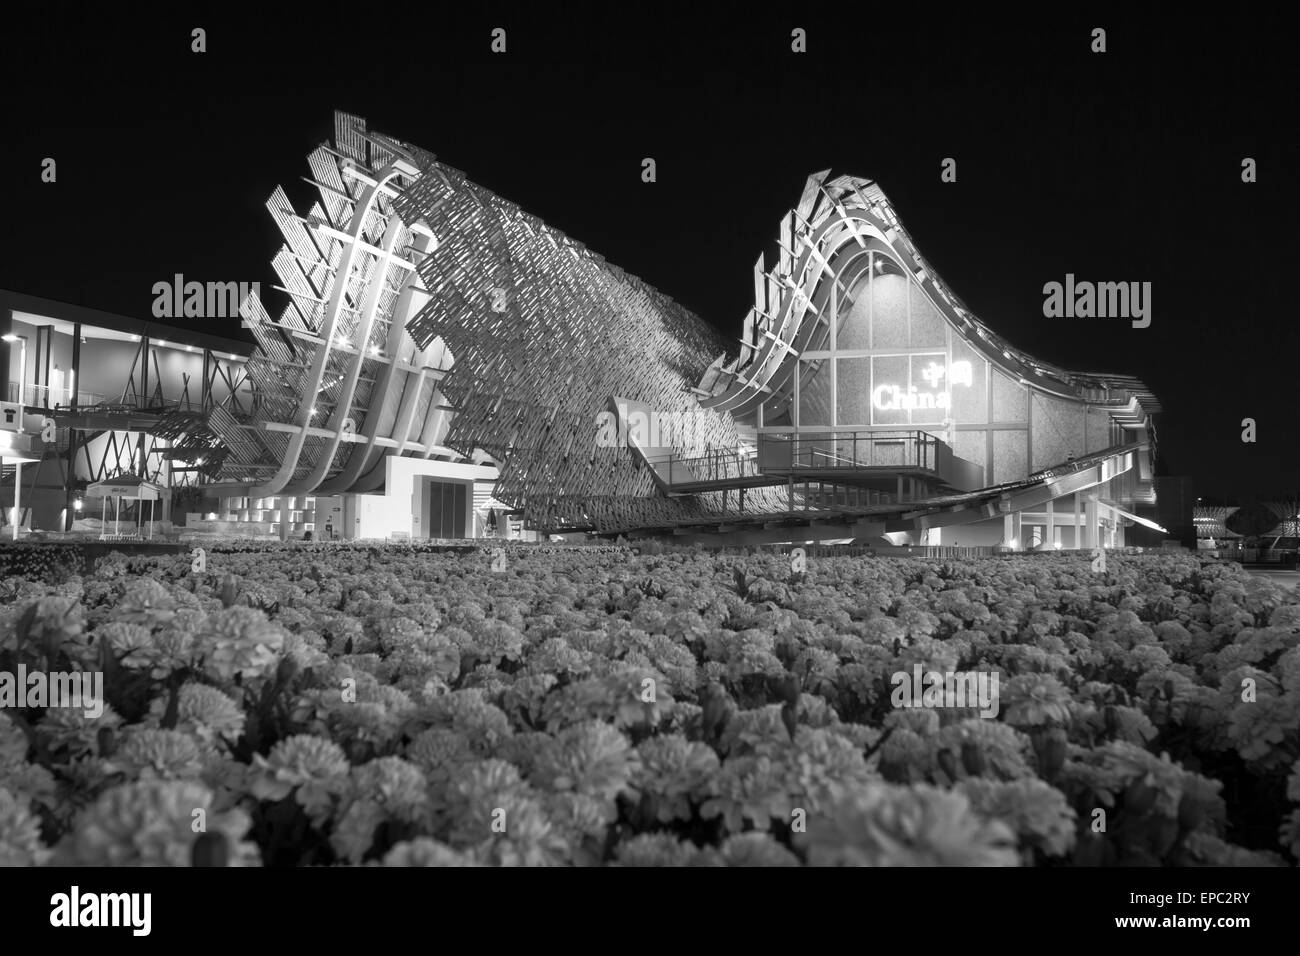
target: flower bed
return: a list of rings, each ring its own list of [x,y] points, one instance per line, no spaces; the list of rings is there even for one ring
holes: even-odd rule
[[[812,558],[800,574],[783,555],[555,548],[423,552],[410,546],[249,547],[208,553],[204,573],[186,556],[108,556],[83,576],[7,577],[0,586],[0,670],[102,672],[103,707],[0,709],[0,865],[913,865],[1293,864],[1300,842],[1300,595],[1195,555],[1110,555],[1108,573],[1094,575],[1087,555],[994,557],[965,562],[859,557]],[[897,708],[891,681],[919,665],[929,671],[997,673],[1001,698],[996,718],[954,707]]]
[[[0,580],[18,577],[34,580],[55,581],[81,572],[84,564],[80,550],[76,545],[15,543],[0,541]]]

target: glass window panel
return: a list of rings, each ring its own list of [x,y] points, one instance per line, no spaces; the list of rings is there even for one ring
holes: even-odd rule
[[[1026,433],[1022,430],[1000,430],[993,433],[994,455],[994,475],[991,483],[995,482],[999,483],[1025,479],[1028,474],[1028,465],[1026,439]]]
[[[830,368],[829,361],[820,360],[811,362],[799,361],[800,375],[800,427],[831,425],[830,406]]]
[[[953,377],[952,397],[954,421],[966,423],[985,423],[987,419],[987,362],[982,358],[958,336],[954,335],[952,348],[953,366],[950,373]],[[969,385],[957,383],[966,381],[966,371],[969,371]]]
[[[986,467],[987,440],[987,432],[982,431],[957,431],[953,439],[952,446],[954,454],[958,457],[978,465],[982,469]]]
[[[872,321],[873,348],[906,348],[908,341],[908,280],[901,275],[886,273],[875,275],[871,283],[873,316]]]
[[[993,406],[994,422],[1025,422],[1028,414],[1026,388],[1000,372],[995,372],[993,376]]]
[[[949,398],[946,358],[944,352],[910,356],[910,384],[914,389],[915,406],[911,411],[911,424],[940,424],[949,417],[948,406]]]
[[[866,349],[871,347],[870,336],[870,282],[868,276],[864,276],[854,285],[848,300],[841,306],[840,325],[837,330],[836,349]]]
[[[906,407],[902,407],[902,398],[908,391],[908,360],[906,356],[872,357],[872,423],[878,426],[906,426],[910,421]]]
[[[911,318],[910,341],[912,347],[946,347],[947,323],[919,285],[913,282],[911,286]]]
[[[791,408],[792,401],[787,396],[777,396],[768,400],[763,407],[764,417],[763,421],[765,427],[792,427]]]
[[[837,414],[839,427],[868,427],[872,424],[871,401],[871,358],[839,358],[837,369]]]

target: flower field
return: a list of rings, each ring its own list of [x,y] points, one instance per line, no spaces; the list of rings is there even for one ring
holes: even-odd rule
[[[53,564],[0,582],[0,670],[102,673],[102,706],[0,708],[0,865],[766,866],[771,865],[1293,865],[1300,854],[1300,594],[1192,554],[1110,554],[1106,573],[1094,573],[1087,555],[1005,556],[962,562],[870,557],[813,557],[799,573],[784,554],[563,547],[436,553],[399,546],[312,546],[209,550],[204,571],[187,556],[102,558],[90,568]],[[963,706],[897,707],[892,681],[915,669],[999,675],[996,717]]]

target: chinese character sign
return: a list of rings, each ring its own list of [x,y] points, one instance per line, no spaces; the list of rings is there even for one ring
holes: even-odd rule
[[[972,368],[970,361],[958,361],[947,367],[938,363],[933,362],[922,372],[922,376],[932,389],[939,388],[946,376],[951,384],[971,386],[973,382]]]
[[[932,361],[920,374],[932,391],[919,391],[916,386],[909,386],[906,391],[895,385],[878,384],[872,393],[872,403],[877,410],[888,411],[923,409],[946,409],[951,407],[950,395],[942,386],[945,377],[950,385],[973,386],[972,364],[968,361],[959,361],[947,366]]]

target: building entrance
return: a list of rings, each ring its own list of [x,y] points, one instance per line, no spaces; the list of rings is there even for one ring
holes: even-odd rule
[[[424,514],[428,525],[423,529],[426,537],[450,539],[467,537],[472,496],[471,485],[465,482],[445,481],[426,478],[424,482]]]

